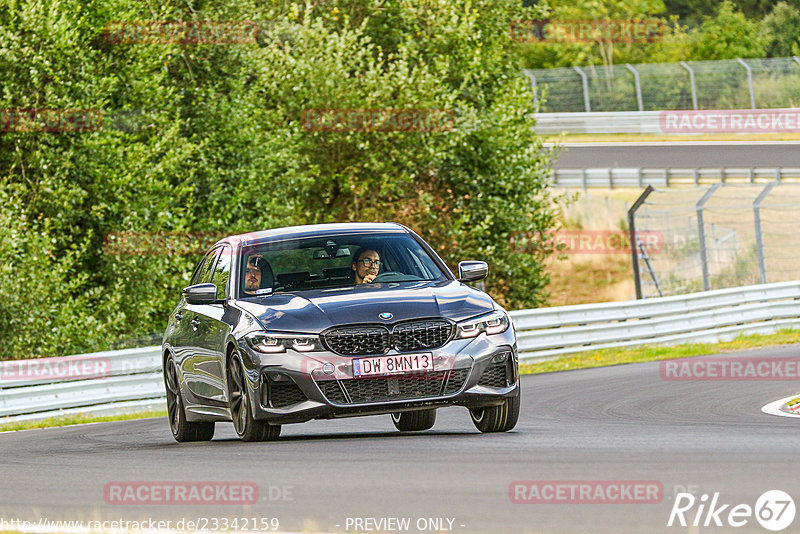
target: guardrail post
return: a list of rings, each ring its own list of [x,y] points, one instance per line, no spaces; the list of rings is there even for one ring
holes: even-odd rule
[[[644,111],[643,106],[643,101],[640,80],[639,73],[630,63],[626,63],[626,68],[632,72],[634,76],[635,85],[635,89],[637,98],[638,108],[640,112]]]
[[[754,94],[754,91],[752,75],[752,70],[750,66],[741,58],[737,58],[737,60],[741,65],[745,67],[747,74],[750,97],[751,103],[751,109],[756,109]]]
[[[643,299],[642,295],[641,282],[638,261],[637,238],[635,224],[635,214],[639,207],[644,203],[646,199],[655,189],[649,184],[644,191],[634,203],[628,211],[629,238],[630,242],[633,271],[636,294],[636,299]]]
[[[694,168],[693,170],[693,174],[694,182],[696,186],[699,186],[699,170],[698,168]]]
[[[772,182],[765,187],[755,200],[753,204],[756,247],[761,281],[762,285],[767,283],[766,269],[764,251],[762,228],[760,216],[760,204],[778,182]]]
[[[690,80],[691,93],[692,97],[693,109],[696,110],[698,109],[697,96],[696,90],[695,75],[693,70],[684,60],[679,63],[689,72]]]
[[[697,212],[698,232],[699,249],[702,268],[704,290],[708,292],[710,284],[707,253],[705,239],[705,232],[704,225],[703,208],[705,204],[723,183],[715,183],[710,188],[697,203],[696,208]]]
[[[583,88],[584,96],[585,112],[591,112],[590,97],[589,91],[588,78],[586,74],[582,69],[577,66],[574,66],[573,69],[581,76]]]
[[[537,90],[537,84],[535,76],[530,70],[523,69],[523,73],[531,80],[531,84],[532,88],[534,106],[537,112],[539,107],[538,97]]]
[[[780,182],[782,178],[782,172],[781,167],[776,167],[775,170],[775,181]]]

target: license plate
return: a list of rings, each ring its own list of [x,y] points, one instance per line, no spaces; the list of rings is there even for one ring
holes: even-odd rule
[[[423,354],[414,354],[361,358],[353,359],[353,374],[355,377],[378,376],[390,374],[398,374],[421,371],[434,371],[434,365],[432,354],[425,353]]]

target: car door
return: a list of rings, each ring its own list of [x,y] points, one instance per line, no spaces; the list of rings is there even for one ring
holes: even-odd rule
[[[186,347],[187,356],[181,365],[186,385],[192,396],[205,401],[219,399],[220,391],[219,381],[215,377],[215,373],[208,371],[213,368],[214,353],[209,348],[210,343],[208,325],[204,319],[209,313],[208,308],[221,305],[205,305],[185,303],[181,322],[185,325],[187,342]],[[192,280],[193,284],[210,283],[215,267],[223,247],[218,246],[208,252],[198,278]]]
[[[224,381],[225,345],[232,325],[228,315],[233,311],[223,303],[196,306],[196,353],[194,357],[194,371],[198,380],[197,384],[198,392],[205,398],[223,404],[227,402],[227,394]],[[232,247],[226,244],[220,247],[209,281],[217,286],[217,300],[224,300],[229,294],[229,286],[232,258]]]
[[[185,377],[187,373],[191,374],[191,360],[193,341],[193,332],[190,326],[194,313],[187,308],[188,305],[183,297],[169,319],[165,338],[169,344],[176,363],[181,370],[181,376]],[[194,271],[189,286],[199,283],[204,273],[204,269],[207,265],[207,260],[212,260],[213,256],[205,255],[200,261]]]

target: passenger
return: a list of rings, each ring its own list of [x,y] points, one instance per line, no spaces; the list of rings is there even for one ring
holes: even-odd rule
[[[372,283],[375,278],[378,274],[381,264],[380,257],[377,251],[373,249],[361,247],[356,253],[354,257],[355,259],[352,264],[352,268],[354,272],[356,284],[368,283]]]
[[[253,295],[257,294],[257,291],[262,288],[262,280],[265,278],[264,275],[265,270],[269,268],[266,261],[261,255],[253,255],[248,258],[244,279],[244,292],[249,295]]]

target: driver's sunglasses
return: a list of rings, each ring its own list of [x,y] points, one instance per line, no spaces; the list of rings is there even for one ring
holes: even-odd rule
[[[373,266],[376,268],[380,268],[381,263],[380,260],[372,260],[369,258],[366,258],[359,260],[359,263],[368,268],[372,267]]]

